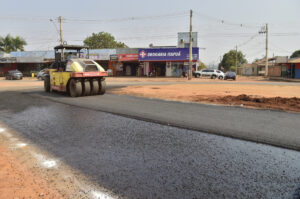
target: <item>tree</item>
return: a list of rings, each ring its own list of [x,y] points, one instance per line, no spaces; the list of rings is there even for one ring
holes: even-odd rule
[[[300,50],[298,50],[294,52],[293,53],[290,57],[291,58],[293,58],[300,57]]]
[[[207,68],[207,67],[204,63],[200,61],[200,64],[197,69],[199,71],[203,69]]]
[[[224,54],[221,63],[219,65],[219,69],[224,68],[224,71],[228,71],[233,69],[235,70],[236,52],[235,50],[230,50],[230,51]],[[247,63],[247,59],[246,61],[245,56],[241,51],[238,51],[237,54],[237,65],[239,68],[242,64]]]
[[[5,51],[3,52],[9,53],[13,51],[19,51],[17,50],[24,51],[24,46],[27,45],[26,41],[22,38],[18,36],[14,37],[13,37],[9,34],[4,37],[0,37],[0,51]]]
[[[229,72],[230,71],[236,71],[236,66],[230,66]]]
[[[110,33],[104,32],[101,32],[97,33],[92,33],[92,36],[87,37],[84,41],[84,44],[90,47],[91,48],[95,49],[112,48],[128,48],[128,46],[121,42],[119,42],[115,41],[115,38]]]

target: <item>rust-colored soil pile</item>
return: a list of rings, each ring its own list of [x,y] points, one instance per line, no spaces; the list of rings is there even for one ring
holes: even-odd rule
[[[262,108],[273,109],[291,111],[295,111],[300,112],[300,98],[293,97],[293,98],[272,97],[270,98],[255,96],[251,96],[243,94],[242,95],[234,96],[227,96],[223,97],[213,96],[192,96],[190,97],[190,101],[199,102],[206,102],[222,104],[231,105],[248,106]]]

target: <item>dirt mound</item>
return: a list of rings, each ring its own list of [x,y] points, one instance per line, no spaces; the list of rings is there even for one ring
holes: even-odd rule
[[[300,98],[292,97],[294,98],[272,97],[270,98],[258,96],[254,96],[242,94],[243,95],[233,96],[230,95],[226,96],[202,96],[200,95],[191,97],[191,101],[198,102],[210,102],[224,104],[230,105],[245,106],[256,107],[260,108],[275,109],[290,111],[295,111],[300,112]]]

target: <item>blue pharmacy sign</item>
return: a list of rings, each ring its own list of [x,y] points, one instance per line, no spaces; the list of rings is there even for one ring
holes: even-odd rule
[[[189,48],[153,48],[149,49],[148,48],[144,49],[139,49],[138,53],[139,57],[139,61],[188,61],[189,59]],[[198,60],[199,58],[199,48],[193,48],[192,52],[193,56],[193,60]]]

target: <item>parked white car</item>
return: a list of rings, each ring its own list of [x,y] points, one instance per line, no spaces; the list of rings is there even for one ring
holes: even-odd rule
[[[224,79],[225,74],[222,71],[214,69],[204,69],[200,71],[196,71],[195,70],[194,75],[196,78],[203,77],[210,77],[212,79],[218,78],[219,79]]]

